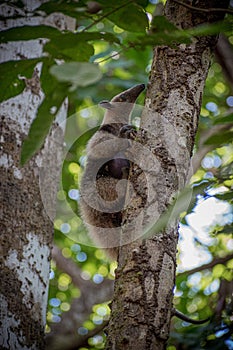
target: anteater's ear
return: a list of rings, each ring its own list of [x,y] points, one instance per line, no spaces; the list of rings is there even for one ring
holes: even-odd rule
[[[111,104],[112,103],[107,100],[102,100],[104,101],[99,102],[99,106],[106,109],[111,109],[115,107]]]

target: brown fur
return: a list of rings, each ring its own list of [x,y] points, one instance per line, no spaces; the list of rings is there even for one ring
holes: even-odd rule
[[[130,140],[120,137],[120,131],[122,127],[130,122],[130,115],[137,97],[145,88],[144,83],[133,87],[121,93],[113,98],[110,102],[106,101],[101,102],[100,105],[107,109],[101,127],[93,136],[90,140],[87,146],[87,160],[84,173],[81,182],[80,190],[81,194],[80,207],[83,220],[88,229],[91,238],[99,247],[106,248],[109,256],[115,260],[117,257],[117,247],[121,244],[120,239],[122,216],[122,211],[124,208],[128,172],[130,163],[125,159],[125,152],[130,145]]]

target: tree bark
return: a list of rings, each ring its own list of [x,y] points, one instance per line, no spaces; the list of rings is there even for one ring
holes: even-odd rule
[[[133,142],[134,164],[131,170],[130,180],[133,191],[125,218],[125,223],[122,229],[122,247],[120,247],[111,317],[108,329],[108,337],[106,349],[129,349],[145,350],[154,349],[158,350],[165,349],[169,334],[176,266],[176,251],[178,236],[178,225],[176,219],[171,219],[165,230],[156,234],[152,237],[143,239],[143,232],[156,221],[169,205],[177,192],[184,187],[190,169],[190,163],[198,122],[203,90],[211,59],[211,54],[218,38],[211,36],[194,38],[191,44],[181,44],[174,48],[162,46],[154,48],[154,55],[147,92],[144,111],[142,115],[141,123],[140,144]],[[167,18],[180,28],[190,28],[199,24],[217,21],[223,17],[224,13],[194,11],[178,4],[174,1],[168,0],[166,4],[165,13]],[[197,1],[194,6],[201,8],[218,7],[218,1]],[[229,1],[222,1],[221,7],[227,8]],[[131,244],[123,245],[131,240]]]
[[[21,169],[20,164],[20,151],[23,140],[28,133],[31,124],[36,115],[38,107],[43,99],[39,78],[42,64],[38,64],[35,68],[33,76],[34,82],[34,89],[27,84],[22,94],[11,98],[1,104],[1,139],[2,143],[1,156],[1,201],[2,205],[1,212],[1,263],[0,276],[1,286],[0,303],[1,307],[0,334],[0,349],[44,349],[44,338],[49,280],[50,258],[50,251],[53,238],[53,223],[50,218],[55,215],[56,199],[56,192],[60,171],[60,166],[62,158],[63,130],[59,127],[51,131],[42,150]],[[42,1],[33,1],[25,3],[25,8],[18,8],[5,3],[1,7],[1,16],[6,18],[1,24],[1,29],[8,29],[26,24],[29,17],[31,18],[30,25],[35,25],[43,22],[43,18],[26,16],[26,14],[41,5]],[[35,40],[28,43],[18,41],[2,45],[1,62],[7,61],[40,57],[43,49],[43,40]],[[42,190],[48,193],[47,199],[50,204],[49,213],[44,207],[41,194]],[[61,117],[65,118],[67,107],[65,103],[57,114],[56,123]],[[49,167],[50,171],[43,172],[43,166]],[[43,179],[43,174],[50,174],[49,178]],[[18,21],[17,14],[21,17]],[[25,83],[30,82],[26,78]]]

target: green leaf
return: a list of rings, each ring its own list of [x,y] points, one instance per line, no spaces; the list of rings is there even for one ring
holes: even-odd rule
[[[219,134],[213,135],[206,140],[204,144],[209,145],[213,145],[211,144],[217,145],[224,144],[229,142],[233,140],[233,132],[231,131],[225,131],[227,132],[222,132]]]
[[[115,35],[111,33],[106,33],[92,32],[90,33],[61,33],[57,36],[50,40],[44,47],[44,51],[48,52],[54,57],[67,60],[67,58],[78,61],[88,61],[90,57],[94,54],[94,49],[92,45],[88,41],[104,40],[108,42],[114,42],[119,43],[119,39]]]
[[[185,34],[180,31],[175,31],[177,32],[166,33],[162,32],[150,34],[149,35],[147,34],[143,36],[138,36],[136,40],[134,41],[133,46],[142,48],[149,45],[150,46],[155,46],[155,45],[159,46],[163,45],[174,46],[180,43],[184,43],[187,44],[191,43],[191,39]]]
[[[187,44],[191,42],[191,36],[186,31],[178,29],[173,23],[169,22],[165,16],[157,16],[153,19],[152,26],[152,33],[146,34],[143,36],[139,35],[133,44],[143,47],[149,45],[172,45],[180,43],[185,43]]]
[[[50,72],[53,76],[55,76],[58,81],[63,82],[67,82],[72,84],[71,91],[75,89],[75,88],[79,86],[84,87],[92,84],[96,82],[102,78],[102,74],[98,66],[94,64],[85,62],[70,62],[59,65],[55,65],[51,67]]]
[[[67,57],[73,60],[78,61],[88,61],[90,57],[94,54],[94,50],[93,46],[87,43],[80,43],[74,47],[69,47],[65,49],[60,50],[60,51],[63,55],[63,57]]]
[[[220,200],[224,200],[229,201],[229,200],[231,201],[233,200],[233,196],[232,191],[227,192],[218,194],[215,194],[215,197]]]
[[[220,117],[215,120],[214,119],[214,124],[220,124],[229,123],[233,123],[233,114],[229,114],[229,115],[222,117]]]
[[[161,32],[170,33],[176,31],[178,31],[178,28],[172,23],[164,16],[155,16],[152,20],[151,27],[152,25],[152,31],[155,32]]]
[[[41,25],[39,26],[28,26],[16,27],[5,31],[1,31],[0,34],[1,42],[28,40],[31,40],[39,38],[49,38],[49,39],[61,34],[59,30],[54,28],[50,26]]]
[[[122,6],[130,4],[134,2],[134,0],[127,1],[125,0],[118,0],[117,2],[114,0],[107,0],[109,1],[103,0],[98,0],[98,4],[99,3],[103,5],[103,7],[107,8],[111,8],[111,9],[115,8],[119,8],[119,6],[122,7]]]
[[[205,197],[209,196],[208,195],[207,191],[208,191],[212,183],[213,185],[214,181],[209,179],[210,180],[202,180],[201,182],[195,183],[192,186],[192,197],[190,201],[190,203],[187,209],[186,210],[186,215],[191,213],[196,206],[198,202],[200,196]]]
[[[104,51],[102,51],[99,53],[95,55],[94,55],[90,58],[90,62],[93,62],[101,58],[105,57],[105,58],[110,56],[112,53],[112,47],[108,47],[108,49]]]
[[[147,0],[135,0],[134,2],[143,7],[144,9],[149,3],[149,1]]]
[[[137,40],[133,44],[140,47],[144,47],[148,45],[168,45],[173,46],[176,44],[183,43],[187,44],[191,42],[192,37],[196,36],[200,36],[213,35],[217,34],[221,31],[226,30],[232,25],[229,21],[224,21],[216,23],[210,24],[201,25],[194,28],[183,30],[178,29],[175,25],[168,21],[166,17],[162,16],[155,16],[152,22],[152,34],[147,34],[143,36],[138,36]]]
[[[123,6],[125,3],[127,6],[129,2],[130,6],[132,5],[130,4],[137,4],[143,7],[146,7],[148,5],[149,1],[147,0],[130,0],[132,1],[120,0],[117,1],[113,0],[107,0],[109,1],[103,0],[99,0],[97,1],[105,7],[113,8],[116,7]]]
[[[20,162],[22,166],[41,148],[53,122],[56,115],[53,111],[55,107],[57,113],[63,101],[66,96],[67,91],[63,85],[58,83],[49,73],[49,65],[44,65],[41,76],[41,82],[42,88],[45,94],[45,98],[39,108],[36,117],[32,123],[27,137],[24,141],[22,147],[21,154],[21,158]]]
[[[73,143],[68,151],[67,155],[69,156],[69,161],[74,161],[80,165],[81,167],[81,165],[79,162],[77,155],[77,150],[84,150],[89,140],[99,128],[99,125],[95,127],[90,129],[77,138],[77,140]]]
[[[120,44],[120,40],[119,39],[115,34],[107,32],[103,33],[98,33],[100,35],[99,41],[100,40],[105,40],[107,42]],[[89,33],[78,33],[82,35],[86,34],[90,34],[91,36],[89,40],[94,40],[92,35],[93,33],[93,32]],[[98,34],[94,32],[94,33],[95,34],[93,35]],[[94,39],[97,40],[98,40],[98,38]]]
[[[229,164],[227,164],[221,167],[220,170],[219,175],[218,173],[218,178],[223,181],[226,180],[228,180],[232,178],[233,170],[233,162],[231,162],[233,161],[229,162]],[[229,187],[231,187],[231,185],[226,183],[224,183],[224,186]],[[229,159],[232,159],[232,155],[231,158]]]
[[[64,14],[68,16],[80,19],[80,18],[83,14],[83,12],[87,9],[84,7],[82,2],[71,3],[70,1],[69,3],[65,2],[60,2],[60,3],[56,0],[53,1],[50,1],[44,4],[42,4],[38,9],[37,7],[37,11],[43,11],[47,13],[45,14],[50,14],[55,12],[59,12]]]
[[[70,37],[73,36],[74,40],[74,44],[80,41],[84,42],[89,41],[106,40],[104,41],[111,42],[120,43],[120,41],[117,36],[112,33],[106,32],[101,32],[103,33],[97,32],[79,32],[81,33],[77,33],[73,34],[74,33],[69,33],[65,34],[66,36],[66,38],[70,36]]]
[[[52,40],[44,46],[44,50],[52,55],[52,57],[57,57],[55,58],[67,60],[67,58],[70,59],[80,61],[80,60],[84,61],[88,61],[90,57],[94,54],[94,50],[93,46],[85,42],[77,41],[78,38],[74,38],[72,37],[70,41],[70,36],[67,37],[61,36],[55,40]]]
[[[94,32],[88,33],[82,32],[84,33],[78,33],[62,32],[55,28],[49,26],[42,25],[38,26],[25,26],[13,28],[5,31],[1,31],[0,34],[1,42],[15,41],[24,40],[31,40],[41,38],[47,38],[54,41],[54,45],[58,43],[63,47],[68,47],[67,41],[70,44],[75,45],[80,41],[87,42],[85,41],[107,40],[105,41],[120,43],[119,39],[112,33],[104,32],[106,33]]]
[[[232,236],[233,232],[233,223],[229,223],[231,224],[227,224],[224,226],[217,226],[213,229],[212,233],[216,235],[221,234],[231,234]]]
[[[22,146],[21,155],[21,160],[20,162],[22,166],[41,148],[47,135],[48,135],[50,128],[55,117],[55,115],[51,115],[50,111],[49,111],[47,106],[54,107],[50,105],[50,96],[46,96],[46,97],[41,105],[38,110],[37,116],[31,125],[28,136],[24,141]]]
[[[107,18],[117,25],[125,30],[135,32],[145,32],[148,27],[148,19],[146,14],[141,7],[129,2],[126,6],[123,7],[118,9],[113,13],[107,16]]]
[[[232,19],[228,18],[223,21],[221,21],[213,23],[207,23],[196,26],[196,27],[185,30],[189,35],[194,36],[199,36],[216,35],[220,33],[221,32],[229,31],[232,32],[232,26],[233,22]]]
[[[18,61],[11,61],[0,64],[0,74],[1,78],[0,87],[0,102],[1,102],[19,94],[23,91],[25,87],[25,82],[19,76],[24,76],[27,78],[31,78],[36,64],[43,59],[39,58],[37,59],[30,59]]]

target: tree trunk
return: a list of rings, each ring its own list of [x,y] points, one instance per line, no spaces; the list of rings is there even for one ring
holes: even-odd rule
[[[23,140],[28,133],[31,124],[36,115],[38,107],[44,98],[40,86],[39,77],[42,65],[38,64],[33,73],[34,89],[28,84],[23,93],[4,102],[0,105],[1,115],[1,139],[2,143],[1,156],[1,201],[2,205],[1,212],[1,263],[0,276],[1,286],[0,303],[1,307],[0,334],[0,349],[44,349],[44,332],[46,320],[46,314],[49,280],[50,258],[50,251],[53,238],[53,223],[50,219],[55,215],[56,197],[56,192],[62,157],[63,130],[59,127],[51,131],[42,150],[22,168],[20,168],[20,151]],[[40,57],[43,49],[43,40],[35,40],[30,42],[20,41],[4,44],[2,48],[1,62],[7,61]],[[24,9],[5,4],[1,8],[1,16],[6,18],[1,25],[1,30],[24,25],[28,19],[25,14],[39,6],[44,1],[31,1],[26,4]],[[41,24],[44,19],[37,17],[32,17],[29,25]],[[66,112],[65,103],[57,115],[56,121],[61,117],[65,118]],[[50,174],[49,178],[43,178],[43,174]],[[25,16],[18,20],[16,15]],[[48,201],[45,209],[43,201]],[[47,190],[48,197],[44,197]],[[26,78],[25,83],[30,82]],[[41,167],[46,166],[47,170]]]
[[[166,209],[176,193],[185,186],[186,180],[190,169],[190,161],[197,129],[204,85],[210,63],[211,55],[217,40],[212,36],[195,38],[191,44],[181,44],[175,48],[162,46],[154,48],[154,56],[146,98],[145,106],[141,121],[140,145],[133,141],[134,166],[132,166],[130,178],[131,186],[134,190],[132,198],[124,219],[126,223],[122,230],[122,243],[127,243],[131,240],[130,244],[124,245],[120,248],[118,266],[116,273],[115,289],[111,315],[108,331],[108,338],[106,349],[128,349],[147,350],[152,349],[156,350],[165,349],[169,334],[176,266],[176,251],[178,236],[177,220],[170,220],[165,230],[147,239],[141,238],[146,228],[152,225]],[[223,17],[223,13],[194,11],[178,4],[174,1],[168,0],[166,4],[165,13],[167,18],[180,28],[190,28],[202,23],[217,21]],[[197,1],[194,6],[207,8],[219,6],[217,1]],[[229,1],[222,1],[221,7],[227,8]]]

